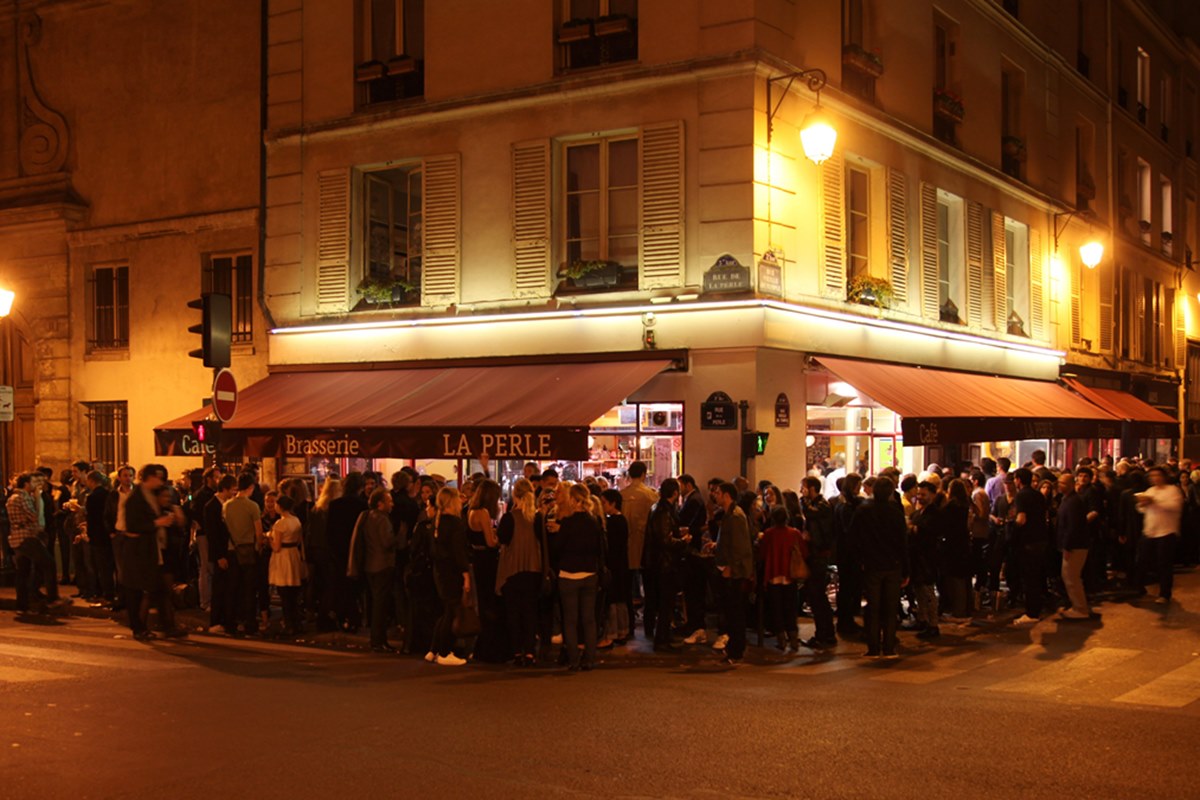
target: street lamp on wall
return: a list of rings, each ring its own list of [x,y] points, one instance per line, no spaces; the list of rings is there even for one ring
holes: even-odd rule
[[[1104,244],[1097,239],[1091,238],[1079,247],[1079,255],[1082,263],[1090,269],[1094,269],[1103,259],[1104,251]],[[1077,215],[1079,210],[1068,212],[1054,214],[1054,252],[1057,257],[1059,239],[1062,232],[1071,218]],[[1062,225],[1058,224],[1062,217]]]
[[[15,293],[9,289],[0,288],[0,318],[7,317],[11,312],[15,299]]]
[[[767,79],[767,141],[770,146],[773,132],[773,121],[783,101],[795,80],[801,79],[816,96],[816,104],[812,112],[808,114],[799,133],[804,154],[818,166],[833,155],[837,137],[837,132],[820,106],[820,92],[827,82],[826,72],[818,68],[813,68]],[[777,100],[772,102],[774,84],[785,82]]]

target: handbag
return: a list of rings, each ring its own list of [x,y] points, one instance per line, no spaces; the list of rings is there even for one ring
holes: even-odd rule
[[[789,575],[793,581],[803,581],[809,578],[810,572],[808,564],[804,554],[802,544],[798,542],[791,548],[790,565]]]
[[[463,638],[478,635],[481,630],[481,621],[475,608],[464,603],[458,608],[453,621],[452,629],[456,637]]]

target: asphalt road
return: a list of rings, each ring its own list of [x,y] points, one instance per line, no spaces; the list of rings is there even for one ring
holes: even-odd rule
[[[745,666],[723,669],[704,647],[671,658],[645,652],[645,643],[611,656],[591,674],[484,666],[438,667],[410,658],[202,635],[176,642],[133,643],[118,624],[104,619],[45,619],[0,613],[0,798],[165,798],[540,797],[1039,798],[1194,798],[1200,795],[1200,574],[1179,579],[1175,606],[1106,605],[1099,624],[1044,621],[1034,628],[951,627],[936,645],[924,645],[905,633],[899,662],[865,661],[861,645],[845,644],[833,656],[788,659],[776,651],[751,649]]]

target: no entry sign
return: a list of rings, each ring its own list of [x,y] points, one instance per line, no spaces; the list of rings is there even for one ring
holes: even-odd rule
[[[238,391],[236,381],[232,373],[227,369],[220,369],[215,377],[213,387],[212,408],[217,418],[223,422],[229,422],[236,412]]]

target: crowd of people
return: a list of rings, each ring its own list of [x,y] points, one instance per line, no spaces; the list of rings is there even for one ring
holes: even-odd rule
[[[900,627],[927,641],[938,638],[943,625],[1014,609],[1014,625],[1029,625],[1054,612],[1065,622],[1092,619],[1099,596],[1120,588],[1140,597],[1157,582],[1157,603],[1170,604],[1174,565],[1200,562],[1200,473],[1186,461],[1162,464],[1084,459],[1072,469],[1050,470],[1039,450],[1019,469],[1003,458],[903,475],[892,467],[866,477],[835,463],[811,470],[796,489],[714,477],[702,486],[687,474],[649,486],[644,462],[634,462],[618,485],[599,475],[574,483],[532,462],[505,488],[481,471],[455,486],[407,467],[390,477],[363,471],[326,479],[313,499],[303,478],[286,478],[274,489],[262,485],[253,464],[229,474],[218,467],[189,471],[172,483],[164,466],[122,467],[109,476],[81,461],[54,481],[49,469],[15,476],[0,515],[0,541],[16,564],[18,610],[61,605],[59,583],[70,583],[94,605],[124,611],[136,639],[187,635],[174,616],[180,605],[197,604],[208,612],[208,629],[238,636],[367,629],[375,653],[406,652],[447,667],[473,660],[527,667],[546,662],[583,672],[595,667],[600,651],[626,646],[640,629],[657,653],[709,645],[727,665],[742,663],[751,625],[776,640],[780,651],[827,650],[842,640],[866,641],[866,657],[895,658]],[[815,633],[801,642],[798,617],[811,616]]]

